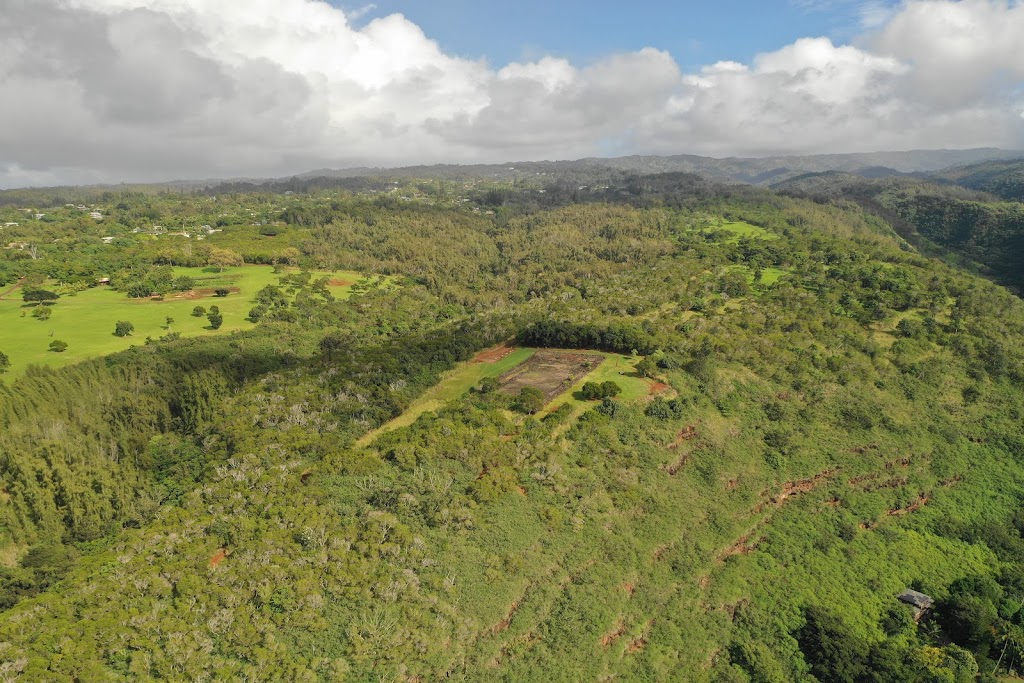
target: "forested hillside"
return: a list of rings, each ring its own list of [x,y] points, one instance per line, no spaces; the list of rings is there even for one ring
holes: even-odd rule
[[[3,208],[15,246],[0,254],[0,275],[33,326],[35,309],[75,316],[68,300],[103,286],[138,310],[179,294],[207,309],[220,296],[178,283],[183,268],[274,268],[274,282],[250,294],[250,327],[237,333],[167,331],[118,353],[57,369],[13,368],[0,391],[0,524],[0,671],[7,680],[556,681],[917,682],[994,680],[1024,667],[1024,304],[1008,290],[920,251],[899,234],[909,224],[955,239],[954,221],[922,198],[878,194],[872,207],[822,192],[813,199],[669,174],[624,177],[584,191],[565,179],[525,187],[492,179],[383,181],[363,188],[249,193],[70,195],[64,190],[20,194]],[[921,620],[896,596],[909,587],[935,599]],[[317,271],[358,273],[341,297]],[[1003,230],[983,215],[956,215],[975,231]],[[974,196],[947,200],[998,210]],[[184,237],[154,226],[183,225]]]

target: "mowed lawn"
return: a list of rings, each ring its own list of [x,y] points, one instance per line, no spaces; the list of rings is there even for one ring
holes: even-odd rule
[[[185,336],[224,334],[253,327],[245,318],[252,307],[255,294],[267,284],[279,284],[279,275],[273,274],[273,266],[242,266],[218,272],[209,268],[175,268],[175,276],[185,275],[196,279],[196,290],[227,288],[234,290],[226,297],[216,297],[211,293],[193,299],[177,293],[168,294],[164,300],[127,298],[125,294],[101,285],[58,300],[48,321],[39,321],[31,316],[32,307],[24,305],[20,288],[0,299],[0,348],[11,360],[11,371],[1,377],[9,381],[23,373],[29,364],[57,367],[123,350],[145,342],[146,337],[157,338],[173,331]],[[352,288],[340,282],[355,283],[364,277],[357,273],[339,272],[335,273],[313,273],[317,277],[327,275],[339,282],[330,288],[335,297],[346,298]],[[223,316],[222,328],[213,331],[206,317],[193,317],[190,312],[198,305],[207,308],[217,304]],[[116,321],[130,321],[136,329],[130,337],[118,337],[113,334]],[[48,351],[48,346],[53,339],[68,343],[67,351],[60,353]],[[166,317],[171,317],[175,321],[167,328]]]

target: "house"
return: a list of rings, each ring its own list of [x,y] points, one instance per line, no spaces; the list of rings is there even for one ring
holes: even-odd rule
[[[19,223],[15,222],[6,222],[5,224],[4,222],[4,227],[12,227],[19,226]]]
[[[110,285],[110,278],[108,277],[102,277],[104,278],[99,278],[96,280],[96,284],[99,285]]]
[[[922,617],[932,606],[934,602],[930,596],[911,589],[906,589],[897,596],[898,600],[913,607],[915,621],[919,621]]]
[[[29,243],[25,242],[12,242],[7,245],[6,249],[14,249],[23,250],[29,246]]]
[[[114,241],[115,237],[113,236],[106,236],[101,238],[101,241],[105,244],[110,244]]]
[[[101,220],[103,217],[102,213],[98,211],[93,211],[89,213],[90,217],[97,220]]]

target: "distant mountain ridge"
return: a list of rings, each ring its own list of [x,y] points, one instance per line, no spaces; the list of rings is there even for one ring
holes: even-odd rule
[[[793,156],[715,158],[694,155],[644,156],[638,155],[613,158],[592,157],[569,161],[540,161],[471,165],[446,164],[392,168],[361,167],[345,169],[319,169],[300,174],[298,178],[330,177],[335,178],[375,176],[456,178],[485,176],[508,180],[524,175],[563,173],[569,171],[604,169],[637,174],[688,172],[721,182],[772,185],[809,173],[841,171],[872,178],[903,174],[926,173],[981,162],[1017,159],[1024,159],[1024,151],[1005,150],[996,148],[978,148],[963,150],[928,150]]]

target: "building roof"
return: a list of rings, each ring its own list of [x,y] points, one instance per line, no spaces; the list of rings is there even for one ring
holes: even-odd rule
[[[898,595],[898,599],[903,602],[914,606],[921,610],[928,609],[933,603],[933,599],[929,596],[914,590],[906,589]]]

